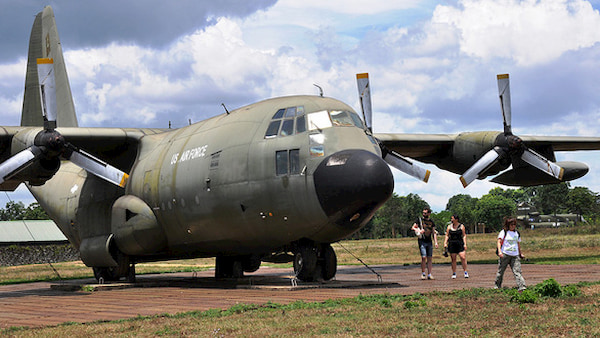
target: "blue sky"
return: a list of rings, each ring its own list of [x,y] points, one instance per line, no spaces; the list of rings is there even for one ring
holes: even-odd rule
[[[336,97],[359,110],[355,78],[356,73],[369,71],[372,88],[375,132],[444,133],[477,130],[502,130],[502,120],[497,97],[496,73],[511,73],[513,130],[516,134],[600,136],[600,16],[597,2],[579,1],[490,1],[343,1],[339,0],[183,1],[133,0],[124,5],[116,1],[32,1],[0,3],[0,105],[2,109],[1,125],[19,125],[28,39],[35,14],[47,3],[53,6],[62,43],[80,125],[91,127],[166,127],[170,120],[175,127],[222,113],[222,101],[231,109],[273,96],[317,93],[314,83],[320,84],[327,96]],[[449,197],[463,192],[479,198],[496,185],[478,180],[464,190],[456,175],[428,166],[434,172],[427,185],[394,170],[397,194],[416,193],[432,205],[434,211],[442,211]],[[557,153],[557,159],[583,161],[591,167],[590,174],[571,183],[600,193],[600,152]],[[11,198],[30,203],[33,199],[21,187]]]

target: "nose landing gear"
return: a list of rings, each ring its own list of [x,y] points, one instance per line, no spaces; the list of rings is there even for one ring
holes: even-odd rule
[[[331,279],[335,276],[337,269],[337,260],[335,252],[329,243],[324,244],[304,243],[299,245],[294,252],[294,273],[298,279],[307,282],[319,281],[320,280],[326,281]]]

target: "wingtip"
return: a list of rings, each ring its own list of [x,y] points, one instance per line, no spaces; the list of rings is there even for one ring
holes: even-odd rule
[[[368,78],[368,73],[359,73],[357,74],[356,75],[357,79]]]

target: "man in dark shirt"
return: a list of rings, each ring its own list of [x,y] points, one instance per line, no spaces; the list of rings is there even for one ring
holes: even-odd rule
[[[438,248],[437,234],[435,230],[435,224],[430,218],[431,212],[431,208],[425,208],[422,213],[423,217],[417,219],[417,221],[413,224],[412,229],[417,235],[418,239],[418,243],[422,258],[421,265],[422,272],[421,279],[434,279],[431,273],[432,269],[432,265],[433,245]],[[427,267],[427,276],[425,270]]]

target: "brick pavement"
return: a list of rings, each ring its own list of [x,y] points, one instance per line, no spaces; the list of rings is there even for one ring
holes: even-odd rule
[[[434,280],[420,280],[420,266],[415,265],[407,266],[389,265],[372,267],[381,277],[381,283],[375,274],[362,266],[340,266],[335,281],[324,283],[298,283],[298,287],[291,287],[291,269],[263,268],[241,280],[217,281],[213,278],[214,270],[195,274],[185,273],[139,276],[136,286],[124,283],[118,286],[105,286],[94,292],[68,291],[68,286],[79,286],[94,283],[93,279],[49,283],[45,282],[0,286],[0,328],[15,326],[25,326],[34,327],[59,324],[66,322],[87,322],[101,320],[112,320],[167,313],[174,313],[215,308],[227,308],[239,303],[261,304],[269,301],[283,304],[298,300],[315,301],[356,296],[360,294],[392,293],[411,294],[416,292],[445,291],[456,289],[492,286],[497,265],[469,264],[470,279],[464,279],[459,265],[457,279],[452,281],[450,265],[434,265]],[[545,265],[523,264],[523,274],[529,286],[553,277],[562,285],[586,281],[600,281],[600,265]],[[508,268],[504,277],[505,287],[515,287],[514,277]]]

